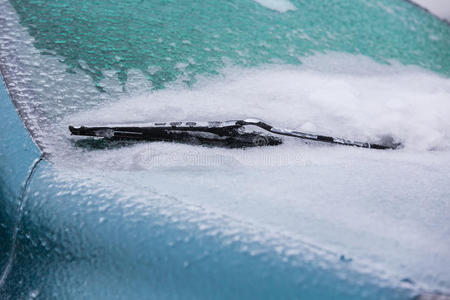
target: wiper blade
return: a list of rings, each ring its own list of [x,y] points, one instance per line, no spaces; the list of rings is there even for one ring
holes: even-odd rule
[[[303,139],[349,146],[377,149],[397,149],[401,144],[392,142],[383,144],[353,141],[352,140],[322,135],[307,133],[275,127],[259,119],[244,119],[242,120],[198,122],[160,122],[125,124],[117,124],[97,126],[69,126],[69,129],[73,135],[100,137],[109,139],[122,140],[126,139],[135,140],[170,141],[185,141],[189,142],[190,139],[196,139],[200,141],[216,141],[231,145],[253,146],[276,145],[282,143],[281,139],[271,135],[265,135],[258,132],[244,132],[243,126],[256,126],[269,132],[274,134],[288,136]]]
[[[160,122],[129,124],[117,124],[97,126],[69,126],[69,129],[73,135],[101,137],[111,140],[159,141],[181,142],[183,143],[235,148],[258,146],[268,146],[281,144],[282,140],[278,137],[257,132],[244,132],[242,129],[243,126],[235,121],[219,122],[214,121],[212,122]]]

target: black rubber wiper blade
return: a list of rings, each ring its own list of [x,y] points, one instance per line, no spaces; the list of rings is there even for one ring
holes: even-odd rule
[[[381,144],[355,141],[341,138],[302,132],[275,127],[259,119],[245,119],[241,120],[220,121],[198,122],[160,122],[125,124],[117,124],[98,126],[78,126],[80,127],[69,126],[71,133],[75,135],[102,137],[112,139],[164,140],[170,140],[185,139],[189,137],[197,137],[204,140],[219,140],[229,138],[243,142],[248,144],[263,145],[267,144],[271,145],[280,144],[281,140],[274,137],[260,134],[255,132],[251,133],[247,133],[241,130],[242,127],[250,125],[258,127],[274,134],[321,142],[350,146],[375,149],[396,149],[402,144],[396,143],[392,143]]]
[[[211,122],[160,122],[129,124],[117,124],[97,126],[69,126],[72,135],[101,137],[112,140],[133,140],[181,142],[191,144],[232,148],[259,146],[268,146],[281,144],[282,140],[277,137],[257,132],[244,132],[239,129],[243,126],[235,121],[229,121],[223,122],[213,121]]]
[[[228,121],[224,122],[214,121],[210,122],[158,122],[142,123],[120,124],[114,124],[98,126],[69,126],[69,129],[73,135],[94,136],[109,138],[125,137],[129,136],[133,138],[143,138],[141,139],[156,137],[174,131],[205,132],[216,134],[220,136],[230,135],[236,129],[243,127],[235,121]]]

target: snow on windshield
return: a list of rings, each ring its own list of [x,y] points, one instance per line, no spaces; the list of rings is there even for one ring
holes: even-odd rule
[[[278,11],[282,13],[291,10],[295,10],[296,8],[290,1],[286,0],[254,0],[258,3],[270,9]]]
[[[420,287],[448,289],[450,259],[448,194],[450,178],[450,79],[418,67],[407,67],[395,62],[390,65],[381,64],[362,56],[330,53],[306,58],[301,66],[271,65],[248,69],[236,67],[225,68],[221,74],[213,77],[200,77],[191,88],[175,82],[163,90],[123,97],[114,102],[68,116],[61,124],[98,124],[135,122],[156,121],[179,120],[223,120],[256,116],[282,127],[372,141],[387,134],[406,146],[399,151],[378,151],[310,144],[287,138],[282,146],[250,149],[233,149],[211,148],[169,143],[143,143],[120,148],[93,150],[89,147],[66,143],[71,155],[55,155],[55,160],[65,167],[110,170],[121,182],[135,190],[145,190],[149,182],[158,191],[189,203],[236,219],[287,232],[289,236],[358,259],[384,275],[413,277]],[[137,182],[123,177],[124,170],[139,174]],[[81,141],[77,137],[66,140]]]
[[[97,125],[154,121],[245,119],[251,117],[258,117],[278,126],[303,131],[315,132],[337,136],[351,137],[360,140],[374,140],[384,135],[390,135],[404,144],[407,150],[450,150],[450,126],[449,111],[450,79],[438,75],[417,67],[406,67],[394,62],[392,65],[383,65],[365,57],[333,53],[325,55],[317,55],[303,59],[301,66],[270,65],[251,69],[225,68],[220,76],[199,78],[196,84],[189,88],[176,84],[162,90],[130,97],[126,97],[98,108],[70,116],[65,122],[82,125]]]
[[[358,64],[361,56],[368,57],[373,61],[369,70],[377,63],[381,65],[393,64],[393,70],[401,64],[419,66],[447,77],[450,72],[450,62],[448,55],[450,29],[448,25],[405,1],[332,1],[319,5],[312,1],[240,1],[236,3],[192,1],[186,4],[175,1],[166,4],[150,1],[136,5],[127,1],[98,5],[80,2],[16,1],[0,0],[4,12],[0,19],[2,73],[24,121],[41,148],[50,153],[60,153],[59,147],[53,148],[55,134],[70,114],[102,107],[102,103],[111,104],[117,100],[163,89],[177,83],[185,86],[187,90],[204,77],[212,77],[211,83],[218,74],[231,78],[238,78],[228,70],[234,68],[237,72],[263,72],[262,69],[292,69],[295,73],[294,66],[305,76],[304,64],[316,57],[315,63],[310,63],[312,72],[336,61],[340,65],[336,72],[346,72],[347,64],[353,64],[355,72],[362,71]],[[321,60],[325,53],[346,53],[357,58]],[[351,132],[347,130],[341,133],[364,137],[375,132]],[[292,81],[293,77],[284,72],[278,81]],[[235,118],[233,110],[223,118]],[[298,122],[279,124],[298,127]],[[220,99],[202,99],[217,104]],[[401,84],[398,93],[406,86]],[[312,120],[295,120],[301,123]],[[128,14],[123,15],[124,5]]]

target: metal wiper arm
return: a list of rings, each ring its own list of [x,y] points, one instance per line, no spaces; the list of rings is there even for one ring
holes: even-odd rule
[[[336,144],[350,146],[360,147],[364,148],[383,149],[396,149],[402,144],[398,143],[381,144],[364,142],[360,142],[347,139],[315,134],[305,133],[297,131],[275,127],[259,119],[245,119],[245,120],[236,121],[243,126],[246,125],[253,125],[259,127],[272,133],[282,135],[294,137],[304,139]]]

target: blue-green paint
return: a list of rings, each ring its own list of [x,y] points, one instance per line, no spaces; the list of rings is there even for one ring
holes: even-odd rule
[[[2,77],[0,75],[0,113],[1,117],[0,126],[0,226],[0,272],[2,272],[6,264],[11,246],[11,239],[15,226],[24,187],[27,179],[35,162],[39,158],[41,154],[39,150],[32,140],[16,111],[7,91]]]

